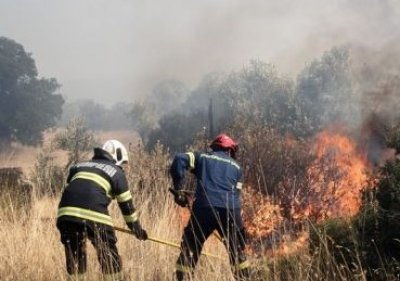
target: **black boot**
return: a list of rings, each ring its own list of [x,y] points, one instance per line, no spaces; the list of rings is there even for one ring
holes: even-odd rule
[[[238,270],[235,274],[235,280],[240,281],[245,281],[249,280],[249,276],[250,276],[249,272],[249,268],[246,268]]]
[[[176,280],[179,281],[184,281],[185,279],[185,273],[181,271],[176,271]]]

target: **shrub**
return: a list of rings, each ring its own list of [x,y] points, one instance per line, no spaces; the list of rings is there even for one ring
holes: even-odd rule
[[[46,147],[41,150],[38,154],[30,177],[31,182],[34,184],[36,196],[41,197],[45,195],[55,196],[61,191],[65,183],[66,176],[63,168],[55,164],[54,153],[54,148],[51,144],[50,147]]]
[[[11,209],[15,208],[19,209],[21,207],[30,206],[33,188],[31,183],[26,179],[25,179],[21,168],[15,167],[9,167],[5,168],[0,168],[0,180],[1,184],[0,189],[0,206],[6,206]]]
[[[332,263],[340,267],[354,270],[359,267],[360,263],[357,257],[359,252],[357,237],[357,233],[353,228],[352,223],[349,219],[339,218],[334,219],[329,219],[318,225],[311,225],[309,234],[310,248],[311,254],[320,256],[326,263]]]
[[[56,148],[64,150],[68,152],[68,163],[66,167],[77,163],[86,157],[86,152],[91,151],[95,143],[95,139],[93,133],[89,129],[82,118],[77,118],[70,121],[65,130],[62,131],[56,134],[55,141]]]
[[[362,210],[358,216],[356,221],[356,225],[359,233],[359,239],[363,255],[363,263],[368,272],[368,280],[396,280],[400,274],[400,213],[400,160],[396,160],[388,162],[380,170],[380,179],[376,186],[375,192],[364,202]]]

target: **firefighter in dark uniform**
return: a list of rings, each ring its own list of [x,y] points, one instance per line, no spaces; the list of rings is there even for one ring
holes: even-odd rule
[[[118,140],[109,140],[100,148],[94,148],[94,155],[91,161],[79,163],[71,167],[67,180],[67,185],[62,195],[58,210],[57,225],[61,235],[61,241],[64,245],[67,271],[71,280],[86,280],[86,243],[87,237],[96,249],[99,262],[101,266],[104,280],[123,280],[122,266],[116,245],[117,241],[113,227],[113,223],[107,208],[112,199],[116,199],[127,225],[139,240],[147,240],[147,233],[140,225],[137,213],[133,205],[131,193],[128,187],[127,179],[120,165],[128,162],[128,154],[126,149]]]
[[[240,212],[241,208],[240,197],[242,171],[235,159],[235,154],[237,150],[237,145],[231,138],[224,134],[220,134],[210,145],[212,151],[207,153],[180,153],[176,155],[170,169],[170,173],[173,180],[175,201],[179,206],[188,207],[188,200],[182,186],[186,171],[189,170],[195,175],[197,182],[194,201],[189,222],[184,231],[181,244],[181,252],[176,264],[176,276],[178,281],[187,280],[193,272],[199,258],[204,242],[216,229],[222,238],[228,251],[233,273],[237,280],[244,280],[248,277],[249,264],[244,254],[245,242],[245,233]]]

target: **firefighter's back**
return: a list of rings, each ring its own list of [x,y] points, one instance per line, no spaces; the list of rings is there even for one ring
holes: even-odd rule
[[[71,168],[68,179],[68,184],[63,193],[59,204],[58,215],[58,220],[69,220],[78,222],[82,220],[87,220],[108,225],[112,225],[112,221],[108,211],[108,207],[113,197],[113,188],[115,179],[120,172],[118,167],[109,161],[100,159],[95,159],[90,161],[79,163]]]
[[[197,179],[196,198],[195,207],[214,207],[230,209],[240,208],[240,196],[238,187],[240,187],[241,170],[237,162],[223,151],[214,151],[207,153],[203,153],[196,155],[196,165],[195,172]]]

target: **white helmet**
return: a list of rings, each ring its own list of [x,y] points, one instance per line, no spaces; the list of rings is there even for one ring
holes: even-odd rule
[[[108,152],[116,162],[115,164],[119,166],[124,163],[128,163],[128,153],[125,147],[122,143],[117,140],[107,140],[104,144],[102,148],[104,150]]]

